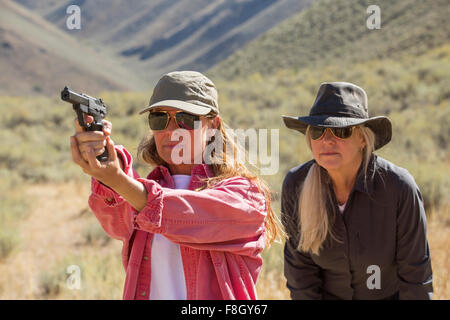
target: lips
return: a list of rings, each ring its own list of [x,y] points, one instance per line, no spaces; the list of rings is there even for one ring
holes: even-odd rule
[[[175,147],[178,143],[174,143],[176,144],[168,144],[162,146],[165,148],[171,148]]]
[[[325,153],[320,153],[320,155],[330,156],[331,155],[337,155],[340,153],[332,152],[323,152]]]

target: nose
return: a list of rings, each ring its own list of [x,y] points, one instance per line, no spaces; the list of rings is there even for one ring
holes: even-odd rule
[[[167,131],[171,131],[175,130],[179,128],[177,124],[176,125],[176,121],[175,114],[170,114],[169,118],[169,122],[166,129]]]
[[[325,131],[324,135],[322,139],[323,142],[333,142],[335,141],[335,137],[334,136],[329,128],[328,127]]]

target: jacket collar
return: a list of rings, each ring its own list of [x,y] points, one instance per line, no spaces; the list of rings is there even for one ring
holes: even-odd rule
[[[364,170],[363,163],[361,163],[355,183],[354,189],[358,191],[366,193],[370,195],[373,191],[374,178],[376,169],[376,155],[372,153],[369,159],[366,176],[364,178]]]
[[[188,188],[191,190],[196,189],[204,185],[204,178],[210,178],[214,176],[212,169],[209,164],[199,164],[194,166],[191,173],[191,180]],[[165,182],[166,186],[170,188],[174,188],[175,184],[171,174],[167,167],[162,165],[158,165],[148,174],[147,178],[152,180],[159,181],[163,180]]]

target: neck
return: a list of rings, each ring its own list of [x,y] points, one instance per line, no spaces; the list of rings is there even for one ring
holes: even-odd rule
[[[349,195],[354,186],[356,179],[358,171],[362,161],[362,157],[359,157],[356,161],[349,165],[335,170],[327,170],[331,178],[333,185],[334,190],[339,204],[342,204],[346,202]]]
[[[191,175],[192,169],[195,165],[189,164],[191,165],[182,164],[180,165],[169,165],[169,169],[172,175]]]

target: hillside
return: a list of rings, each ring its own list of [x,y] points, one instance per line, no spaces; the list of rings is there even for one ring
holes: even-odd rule
[[[450,15],[450,7],[447,0],[427,1],[419,0],[385,1],[360,0],[356,1],[342,0],[321,0],[315,2],[308,8],[293,16],[256,39],[244,48],[238,50],[230,57],[208,72],[213,76],[231,78],[250,73],[270,74],[276,70],[291,68],[297,69],[332,64],[352,63],[389,57],[393,58],[402,54],[419,54],[450,41],[450,25],[447,20]],[[366,11],[369,5],[379,5],[381,13],[381,29],[369,30],[366,26],[366,21],[369,16]]]
[[[38,1],[15,0],[19,3],[36,12],[60,29],[95,48],[103,47],[121,57],[124,65],[148,81],[147,87],[150,88],[163,73],[178,69],[192,69],[203,71],[229,56],[237,49],[310,4],[313,0],[192,0],[188,1],[168,0],[155,0],[151,1],[139,0],[125,1],[121,0],[75,1],[66,0],[57,2],[49,0]],[[81,9],[81,30],[66,30],[66,8],[72,4],[79,5]]]
[[[117,61],[105,52],[98,53],[78,42],[39,16],[9,0],[1,0],[0,5],[0,68],[2,72],[0,79],[0,94],[7,95],[18,95],[39,94],[54,95],[61,90],[65,84],[69,84],[72,88],[81,90],[88,87],[91,92],[97,92],[101,90],[110,90],[139,89],[139,82],[136,76],[126,69]]]

